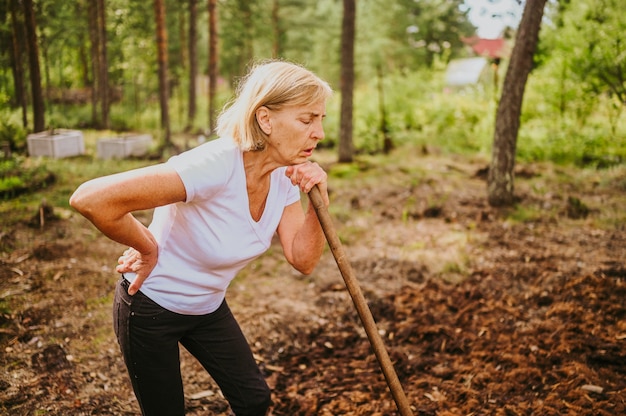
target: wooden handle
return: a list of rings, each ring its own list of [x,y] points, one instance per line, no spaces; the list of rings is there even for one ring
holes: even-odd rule
[[[402,416],[413,416],[409,403],[400,383],[384,344],[379,334],[373,317],[361,290],[339,238],[336,233],[332,219],[323,200],[319,188],[315,185],[308,194],[317,215],[331,250],[368,337],[398,409]]]

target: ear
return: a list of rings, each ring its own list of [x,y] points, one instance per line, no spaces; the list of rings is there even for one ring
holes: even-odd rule
[[[264,106],[260,106],[256,111],[256,119],[261,129],[265,134],[269,135],[272,129],[271,126],[271,115],[269,109]]]

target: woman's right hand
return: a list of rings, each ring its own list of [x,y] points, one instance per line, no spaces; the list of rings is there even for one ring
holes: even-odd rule
[[[118,258],[118,265],[115,270],[120,273],[125,273],[132,272],[136,274],[136,277],[129,287],[128,294],[132,296],[139,290],[145,280],[150,274],[156,265],[158,257],[158,249],[156,249],[152,252],[147,254],[143,254],[133,248],[129,248]]]
[[[89,220],[106,236],[124,246],[136,248],[126,250],[120,258],[116,270],[121,273],[135,272],[138,276],[130,286],[128,291],[131,296],[136,293],[157,264],[158,246],[156,240],[147,227],[133,216],[133,212],[186,201],[186,190],[178,173],[170,165],[162,164],[140,168],[90,180],[80,185],[70,198],[70,205]]]

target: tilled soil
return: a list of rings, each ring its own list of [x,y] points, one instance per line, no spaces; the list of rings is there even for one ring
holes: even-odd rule
[[[476,163],[425,156],[419,163],[429,168],[424,176],[402,166],[383,169],[364,164],[361,179],[331,179],[331,214],[407,397],[415,415],[626,415],[626,230],[622,222],[607,219],[623,215],[626,187],[624,171],[585,174],[601,178],[591,182],[574,176],[567,182],[547,166],[526,166],[518,172],[517,184],[521,204],[537,214],[514,220],[512,212],[490,208],[485,201],[485,185]],[[58,207],[43,226],[36,222],[16,226],[0,234],[0,364],[0,415],[130,415],[139,413],[112,331],[110,312],[115,275],[113,265],[123,247],[104,239],[83,218]],[[396,415],[397,409],[330,250],[312,275],[303,277],[286,266],[278,243],[237,277],[227,297],[273,390],[273,415]],[[208,374],[183,349],[181,353],[188,415],[229,415],[228,406]],[[149,222],[149,213],[139,213],[141,219]],[[572,200],[585,201],[584,210]]]

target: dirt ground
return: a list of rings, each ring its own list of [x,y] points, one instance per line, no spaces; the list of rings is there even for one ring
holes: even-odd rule
[[[485,199],[484,162],[419,154],[404,164],[390,163],[379,167],[364,162],[358,175],[331,178],[331,215],[415,415],[621,415],[626,414],[626,169],[574,171],[542,164],[517,167],[516,191],[524,210],[504,211],[489,207]],[[0,415],[133,415],[139,413],[112,330],[110,309],[115,281],[114,263],[124,248],[103,238],[89,223],[69,210],[55,207],[42,225],[36,212],[31,220],[0,233]],[[227,297],[273,390],[273,415],[396,415],[396,406],[334,260],[328,249],[312,276],[303,276],[287,267],[277,243],[235,280]],[[182,364],[188,415],[229,415],[228,406],[206,372],[183,349]],[[149,212],[137,214],[147,223]]]

